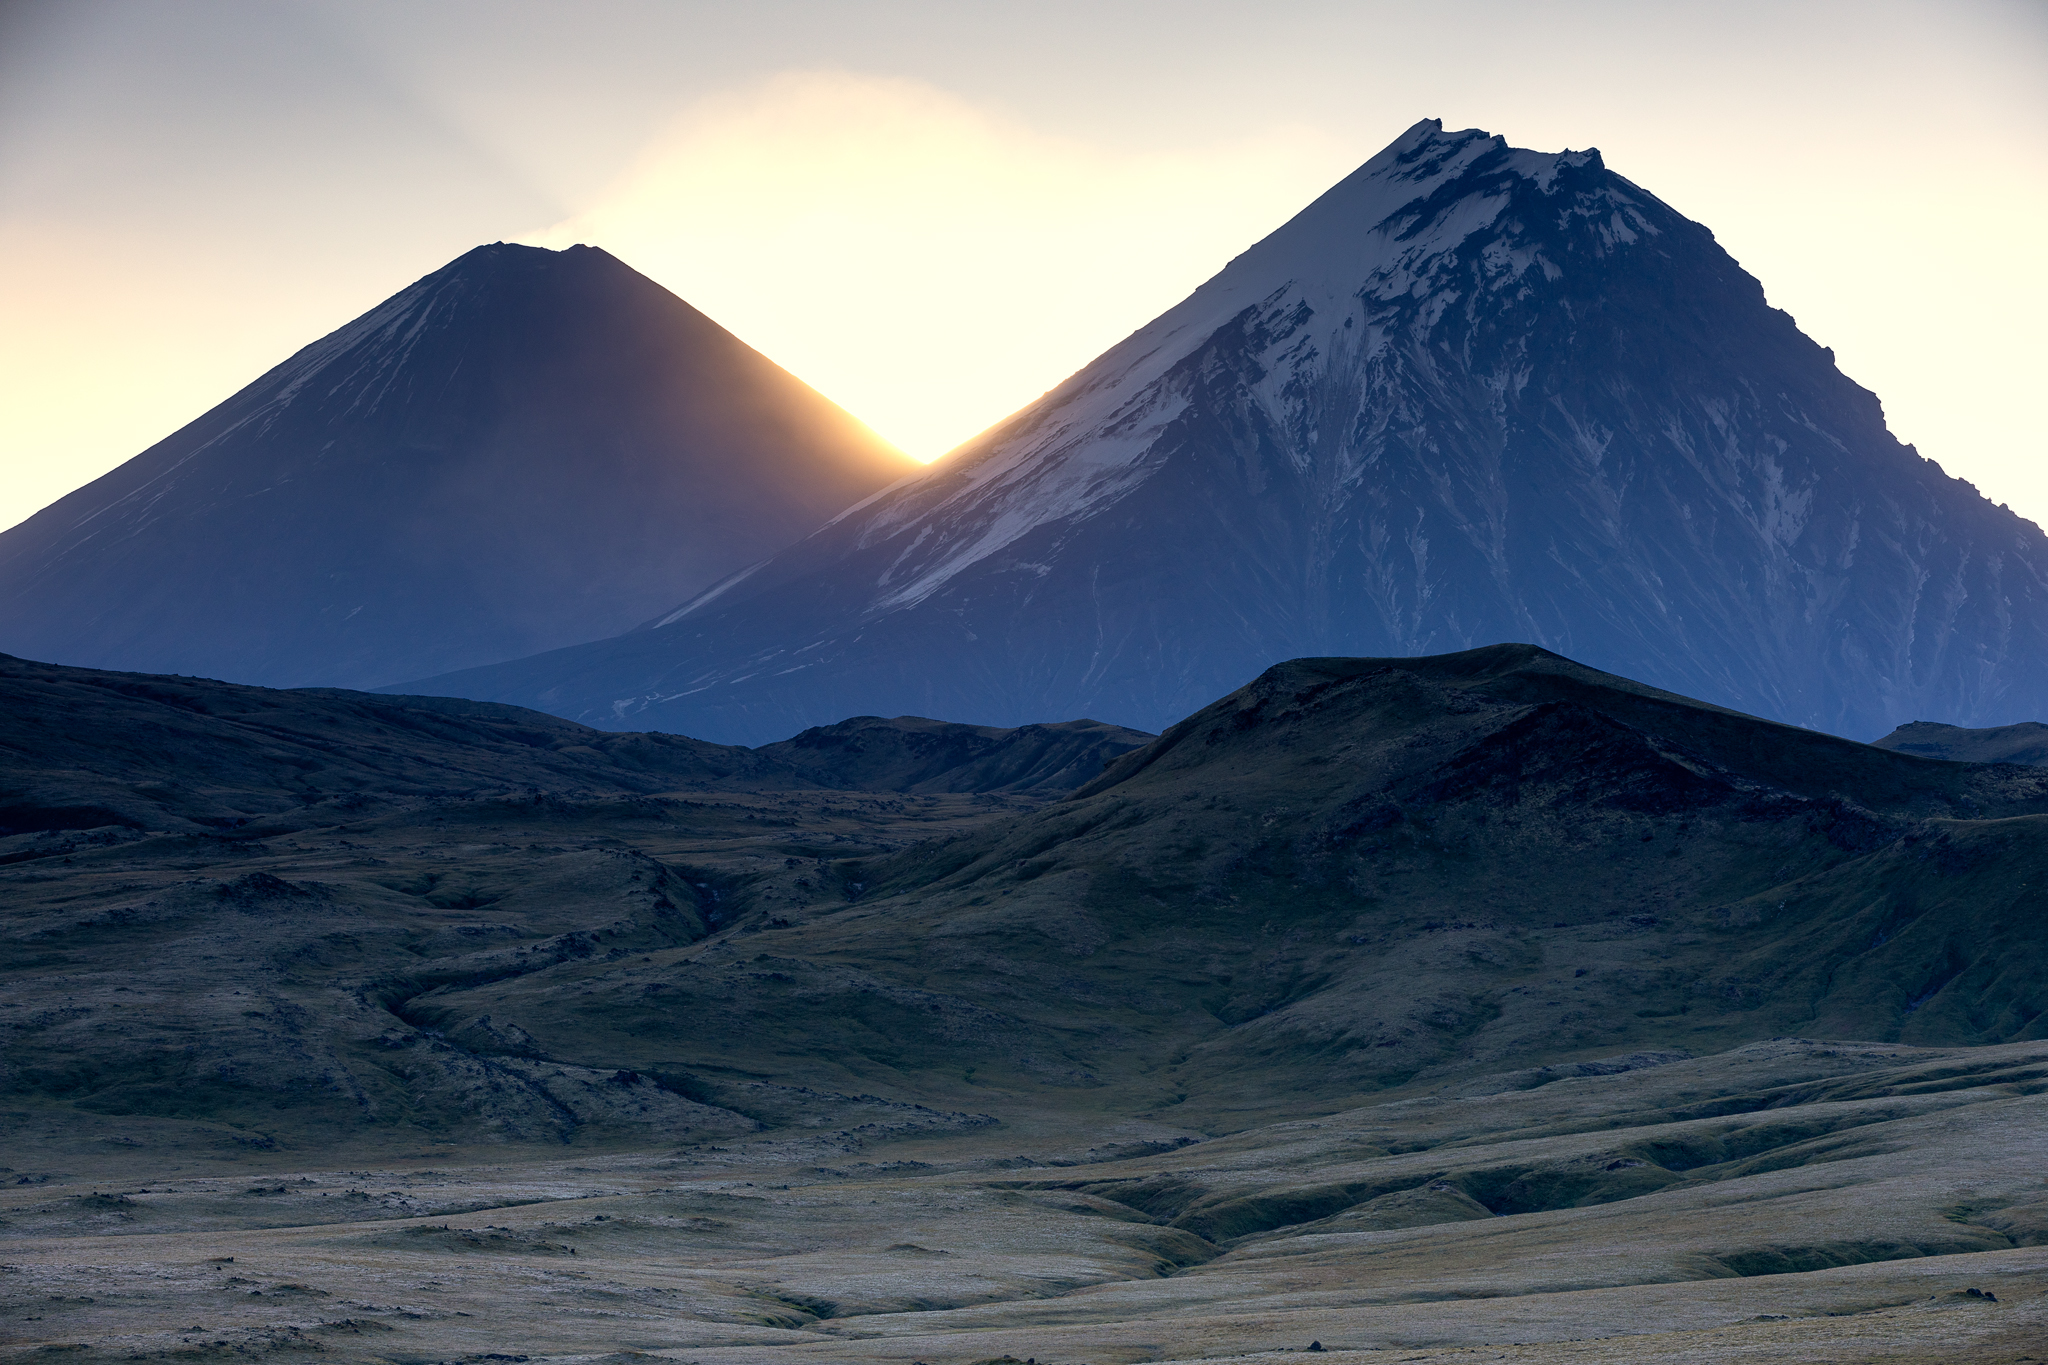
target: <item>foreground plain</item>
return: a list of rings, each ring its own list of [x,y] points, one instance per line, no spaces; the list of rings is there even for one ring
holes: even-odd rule
[[[207,1359],[306,1353],[363,1361],[665,1358],[695,1361],[1163,1361],[1323,1348],[1372,1360],[1817,1361],[2040,1360],[2048,1324],[2048,1044],[1941,1050],[1783,1039],[1700,1059],[1632,1058],[1627,1072],[1591,1066],[1512,1076],[1206,1140],[1133,1126],[1113,1136],[1148,1153],[1103,1160],[1052,1124],[1021,1119],[969,1135],[880,1141],[857,1127],[777,1139],[568,1157],[459,1150],[354,1169],[309,1168],[276,1154],[210,1154],[165,1161],[147,1184],[37,1173],[5,1194],[1,1287],[25,1359]],[[111,1152],[74,1163],[117,1169]]]
[[[98,1360],[302,1356],[385,1362],[593,1359],[1129,1362],[1304,1351],[1371,1360],[2048,1360],[2048,1048],[2041,995],[2048,772],[1895,754],[1702,706],[1519,646],[1429,660],[1297,660],[1158,737],[1081,724],[1010,731],[863,719],[756,751],[595,731],[508,708],[342,693],[283,693],[10,662],[0,893],[6,896],[0,1294],[7,1358]]]

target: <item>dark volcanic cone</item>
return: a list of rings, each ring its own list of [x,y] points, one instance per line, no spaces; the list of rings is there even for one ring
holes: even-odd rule
[[[0,649],[72,664],[199,674],[274,685],[373,685],[611,635],[796,539],[842,508],[916,467],[856,420],[673,295],[597,248],[554,251],[503,244],[479,247],[297,355],[163,442],[0,537]]]

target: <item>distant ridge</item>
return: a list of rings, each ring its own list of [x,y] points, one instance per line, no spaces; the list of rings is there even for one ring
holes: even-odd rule
[[[1873,742],[1878,747],[1921,756],[1969,763],[2012,763],[2048,766],[2048,724],[2031,721],[1999,727],[1972,729],[1929,722],[1912,722]]]
[[[1108,762],[1154,737],[1085,719],[1004,730],[913,718],[859,717],[756,749],[712,744],[678,735],[606,733],[523,708],[434,697],[392,696],[329,688],[276,690],[199,679],[73,668],[0,655],[0,712],[10,723],[8,742],[0,747],[0,865],[38,847],[33,837],[96,830],[277,832],[417,802],[460,798],[694,790],[837,790],[912,793],[1064,793],[1100,775]]]
[[[1876,397],[1846,377],[1703,228],[1606,167],[1595,150],[1540,153],[1426,119],[1178,304],[1009,421],[756,568],[619,638],[409,685],[541,707],[603,727],[657,727],[748,743],[854,712],[917,712],[1001,725],[1049,714],[1089,714],[1156,731],[1289,656],[1424,655],[1524,639],[1613,672],[1743,711],[1863,739],[1915,718],[1978,726],[2048,715],[2048,537],[1893,438]]]
[[[0,536],[0,650],[80,665],[196,674],[271,685],[373,685],[611,635],[800,537],[846,505],[917,468],[863,425],[666,290],[595,247],[551,251],[500,243],[476,248],[293,357],[164,441]]]

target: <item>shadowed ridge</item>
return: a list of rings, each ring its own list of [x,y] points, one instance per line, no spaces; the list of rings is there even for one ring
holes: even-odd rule
[[[721,787],[754,790],[1062,793],[1150,737],[1089,720],[1002,730],[907,718],[889,722],[863,717],[757,750],[666,734],[604,731],[517,706],[438,697],[394,696],[325,688],[275,690],[195,678],[71,668],[0,655],[0,713],[10,722],[0,742],[0,840],[26,833],[111,827],[170,832],[223,831],[267,835],[421,801],[658,793]]]
[[[1921,808],[1938,791],[1946,801],[1995,800],[1996,779],[1930,770],[1930,759],[1747,715],[1603,672],[1534,645],[1512,643],[1442,655],[1407,658],[1303,658],[1276,665],[1249,684],[1163,732],[1157,741],[1114,762],[1100,778],[1075,790],[1068,800],[1084,800],[1130,781],[1198,738],[1202,749],[1172,766],[1207,764],[1218,744],[1255,742],[1253,735],[1300,722],[1324,726],[1349,724],[1334,693],[1348,682],[1391,673],[1425,680],[1447,690],[1525,706],[1573,707],[1630,727],[1688,756],[1739,777],[1815,799],[1851,794],[1859,803],[1875,807]]]
[[[761,754],[654,734],[607,734],[488,707],[418,708],[381,696],[313,695],[6,662],[0,670],[9,735],[0,854],[33,933],[185,1001],[161,1017],[213,1019],[196,1053],[191,1029],[101,1030],[114,1009],[12,1019],[27,1092],[116,1114],[267,1114],[270,1096],[315,1095],[344,1129],[370,1120],[317,1076],[357,1077],[392,1103],[428,1088],[445,1122],[495,1114],[545,1135],[570,1111],[604,1124],[684,1121],[680,1099],[754,1114],[830,1092],[953,1114],[1090,1115],[1220,1132],[1386,1092],[1643,1053],[1707,1053],[1785,1034],[1939,1046],[2009,1042],[2047,1028],[2048,769],[1937,762],[1799,732],[1633,686],[1516,644],[1445,658],[1292,661],[1205,710],[1088,796],[1051,802],[1025,787],[1066,742],[1099,742],[1091,722],[1000,732],[915,718],[856,718]],[[960,771],[1002,778],[1018,795],[853,799],[819,779],[843,766],[862,790],[948,792]],[[260,982],[293,998],[292,1037],[329,1041],[297,1051],[233,993]],[[20,956],[53,1012],[82,979],[74,958]],[[221,925],[268,937],[262,959],[221,955]],[[203,963],[209,1005],[195,1004],[193,963]]]
[[[1970,1045],[2030,1037],[2043,1016],[2039,901],[2048,771],[1940,763],[1756,719],[1604,675],[1525,644],[1417,659],[1299,659],[1279,666],[1119,761],[1098,781],[1039,811],[859,865],[859,909],[750,941],[796,983],[727,1012],[814,1037],[872,988],[834,976],[844,962],[1002,1013],[971,1044],[912,1014],[848,1068],[938,1056],[976,1067],[974,1085],[1035,1088],[1045,1067],[1073,1067],[1151,1098],[1156,1112],[1223,1126],[1299,1102],[1628,1051],[1710,1050],[1782,1034]],[[511,999],[488,997],[466,1008],[494,1017]],[[613,997],[640,1018],[627,983]]]
[[[448,716],[479,719],[515,721],[540,731],[565,735],[587,736],[595,732],[590,728],[545,712],[504,703],[479,702],[460,698],[381,693],[369,694],[356,690],[336,688],[298,688],[284,690],[296,695],[348,704],[370,695],[406,709],[432,712]]]
[[[2031,721],[2000,727],[1973,729],[1925,721],[1903,724],[1893,732],[1872,742],[1878,748],[1935,759],[1977,763],[2010,763],[2039,766],[2048,765],[2048,724]]]
[[[759,747],[755,752],[825,785],[905,792],[969,792],[1067,790],[1100,772],[1107,763],[1154,738],[1145,733],[1090,720],[1031,725],[1011,729],[958,724],[905,715],[892,720],[857,716],[830,726],[815,727],[787,740]]]

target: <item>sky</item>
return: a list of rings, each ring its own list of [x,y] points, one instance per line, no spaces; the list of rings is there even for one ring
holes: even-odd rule
[[[1825,3],[1462,3],[972,2],[534,0],[0,0],[0,527],[9,526],[166,436],[296,350],[480,242],[594,243],[652,276],[919,458],[933,458],[1023,405],[1163,310],[1423,116],[1539,149],[1600,147],[1609,166],[1705,225],[1855,380],[1879,393],[1895,433],[2002,503],[2048,524],[2048,450],[2038,415],[2048,362],[2048,5],[2039,0]]]

